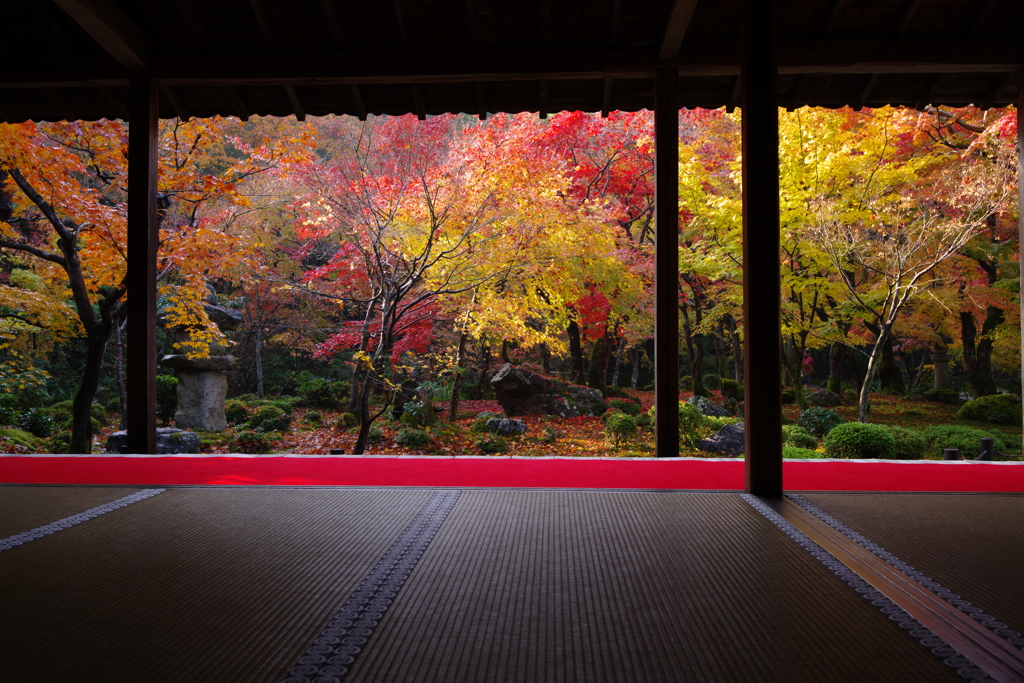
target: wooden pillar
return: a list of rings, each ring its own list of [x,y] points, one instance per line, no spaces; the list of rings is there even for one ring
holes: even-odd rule
[[[1018,96],[1016,109],[1017,121],[1018,182],[1018,242],[1020,275],[1022,283],[1024,280],[1024,230],[1024,129],[1021,111],[1024,107],[1024,69],[1018,73]],[[1021,301],[1021,351],[1022,365],[1021,363],[1022,383],[1024,383],[1024,297]]]
[[[656,457],[679,457],[678,411],[679,379],[678,287],[678,170],[679,166],[678,99],[679,78],[677,68],[658,68],[656,73],[655,96],[655,353]]]
[[[778,496],[782,493],[781,401],[781,318],[778,123],[774,0],[743,0],[743,50],[741,66],[743,224],[744,340],[746,491],[755,495]]]
[[[156,259],[158,239],[157,218],[158,110],[158,86],[151,78],[133,78],[130,82],[128,200],[127,330],[128,334],[127,375],[126,385],[128,409],[127,416],[128,452],[134,454],[156,454]]]

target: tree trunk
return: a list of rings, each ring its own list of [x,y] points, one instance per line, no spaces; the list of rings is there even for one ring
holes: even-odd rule
[[[490,353],[489,346],[481,341],[479,356],[479,372],[475,397],[476,400],[482,400],[485,394],[485,390],[490,361],[491,358]]]
[[[826,386],[828,390],[842,397],[841,363],[842,357],[842,348],[840,344],[836,342],[831,345],[829,349],[829,374]]]
[[[85,366],[82,378],[72,404],[72,436],[67,453],[72,454],[90,454],[92,443],[91,407],[99,382],[106,345],[111,329],[101,327],[87,334],[87,349]]]
[[[607,386],[607,371],[611,353],[612,341],[609,333],[607,332],[595,342],[591,358],[588,384],[586,385],[603,393]]]
[[[616,353],[615,362],[612,379],[612,385],[618,388],[623,356],[625,351],[626,345],[625,339],[622,339],[618,345]]]
[[[125,380],[124,362],[124,337],[123,322],[117,320],[114,327],[116,338],[117,355],[116,360],[116,368],[120,410],[119,430],[123,430],[127,429],[127,396]]]
[[[539,352],[541,357],[542,367],[542,372],[546,375],[551,375],[551,355],[546,343],[541,343],[539,346]]]
[[[369,380],[369,371],[363,372],[364,378],[357,400],[358,404],[359,431],[355,445],[353,449],[353,455],[360,455],[364,454],[371,422],[369,412],[369,399],[371,383]]]
[[[876,339],[882,338],[879,358],[877,359],[875,371],[879,379],[881,393],[891,395],[898,395],[906,392],[906,385],[903,375],[902,370],[896,360],[893,347],[891,331],[881,336],[879,325],[865,323],[865,327],[875,335]]]
[[[877,330],[876,339],[871,349],[863,383],[859,390],[858,413],[858,421],[866,422],[869,409],[869,398],[871,386],[881,360],[883,349],[890,336],[891,325],[886,324],[881,326],[874,326]]]
[[[256,392],[258,397],[264,398],[264,372],[262,358],[263,342],[261,325],[257,325],[255,332],[256,336],[255,347],[255,357],[254,361],[256,376]]]
[[[567,333],[569,338],[569,349],[572,366],[572,374],[571,381],[578,384],[582,384],[584,380],[584,368],[581,337],[580,330],[575,320],[569,322],[567,329]]]
[[[727,377],[727,357],[728,353],[726,349],[725,336],[725,329],[723,321],[720,319],[717,326],[717,334],[713,334],[714,349],[718,374],[720,379]]]
[[[981,333],[981,338],[979,342],[973,314],[967,311],[961,312],[961,334],[965,365],[969,384],[975,398],[998,393],[995,383],[991,360],[993,349],[993,342],[990,334],[1003,320],[1003,310],[989,305]]]
[[[638,390],[640,368],[640,346],[634,346],[629,352],[630,361],[632,366],[631,381],[631,389]]]
[[[459,343],[457,349],[450,401],[448,412],[448,420],[453,422],[456,418],[463,379],[463,363],[467,338],[467,333],[461,332],[459,339]]]
[[[743,369],[742,340],[739,334],[735,320],[732,315],[727,315],[725,318],[731,341],[732,347],[732,355],[734,367],[734,378],[737,383],[743,385]]]

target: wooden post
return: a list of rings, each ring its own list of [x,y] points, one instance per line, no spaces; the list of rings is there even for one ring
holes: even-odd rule
[[[755,495],[778,496],[782,493],[781,399],[781,318],[778,123],[774,0],[743,0],[743,50],[741,66],[742,94],[742,131],[744,343],[746,491]]]
[[[1021,111],[1024,107],[1024,69],[1018,72],[1018,97],[1016,110],[1017,120],[1018,181],[1018,244],[1021,282],[1024,282],[1024,258],[1020,258],[1024,253],[1024,129]],[[1022,383],[1024,383],[1024,298],[1021,302],[1021,321]]]
[[[132,78],[130,82],[128,200],[127,330],[128,340],[126,389],[128,406],[127,420],[128,452],[134,454],[156,454],[156,258],[158,241],[157,218],[158,110],[158,87],[151,78]]]
[[[678,170],[679,166],[678,99],[679,80],[677,68],[658,68],[656,73],[655,96],[655,386],[656,422],[655,426],[656,452],[657,457],[679,457],[678,413],[679,380],[678,285]]]

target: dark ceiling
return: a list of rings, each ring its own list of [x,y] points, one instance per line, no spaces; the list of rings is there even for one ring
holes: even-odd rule
[[[130,76],[148,76],[161,83],[161,117],[227,115],[418,114],[582,110],[634,110],[653,107],[654,72],[657,67],[678,67],[681,107],[735,107],[738,95],[740,0],[213,0],[0,0],[6,58],[0,68],[0,118],[7,121],[126,118]],[[1018,101],[1018,73],[1024,64],[1024,3],[1020,0],[777,0],[779,101],[782,106],[964,105],[999,106]]]

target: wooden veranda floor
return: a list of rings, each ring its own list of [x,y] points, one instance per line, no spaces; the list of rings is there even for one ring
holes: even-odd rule
[[[575,490],[343,488],[1,486],[0,491],[0,645],[5,679],[41,681],[844,681],[956,681],[990,674],[997,680],[1024,680],[1024,587],[1019,577],[1024,561],[1024,496],[1011,494],[813,494],[767,502],[734,493],[583,491]],[[942,629],[874,588],[886,582],[872,562],[899,570],[971,620],[981,654],[968,660],[939,636]],[[854,555],[877,543],[868,560]]]

